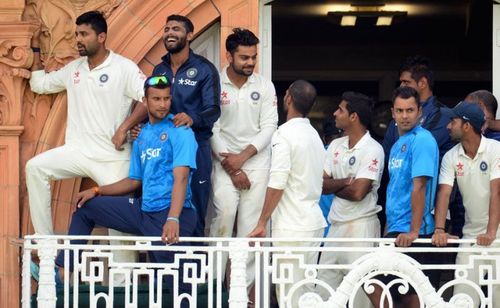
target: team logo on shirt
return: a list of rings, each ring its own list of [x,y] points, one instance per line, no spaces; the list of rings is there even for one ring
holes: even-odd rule
[[[457,171],[456,172],[457,176],[463,176],[464,174],[464,169],[463,171],[464,165],[460,162],[458,162],[458,164],[456,166]]]
[[[356,159],[353,155],[349,160],[349,165],[352,166],[355,164],[356,160]]]
[[[163,132],[160,136],[160,141],[162,141],[162,142],[166,140],[168,136],[167,137],[167,133]]]
[[[252,100],[256,101],[257,100],[260,98],[260,93],[256,91],[255,91],[253,92],[252,92],[250,96]]]
[[[407,147],[406,144],[403,144],[401,148],[401,152],[405,152]]]
[[[189,68],[186,73],[187,77],[192,78],[196,77],[196,76],[198,72],[196,68]]]
[[[100,82],[102,83],[106,83],[108,81],[109,77],[107,74],[102,74],[99,78]]]
[[[484,172],[485,171],[488,169],[488,164],[484,161],[483,160],[480,164],[480,170]]]

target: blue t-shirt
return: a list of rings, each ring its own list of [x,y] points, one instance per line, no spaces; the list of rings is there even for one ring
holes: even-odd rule
[[[141,209],[146,212],[156,212],[170,207],[172,190],[174,181],[173,170],[175,167],[186,166],[196,170],[196,159],[197,143],[192,130],[183,126],[176,128],[172,122],[173,116],[169,115],[160,122],[153,124],[147,123],[136,140],[133,144],[129,173],[129,178],[142,181],[142,186],[143,192]],[[193,208],[191,201],[191,192],[189,183],[188,183],[184,205],[185,208]],[[189,182],[191,179],[191,173],[190,171]]]
[[[411,201],[411,196],[413,188],[413,178],[421,176],[428,176],[425,195],[425,207],[422,224],[420,230],[421,235],[434,233],[434,219],[432,214],[436,192],[439,163],[439,153],[438,146],[435,139],[430,132],[418,125],[410,131],[400,137],[391,148],[388,166],[390,179],[387,191],[386,211],[388,232],[409,232],[411,227],[411,218],[412,214]]]

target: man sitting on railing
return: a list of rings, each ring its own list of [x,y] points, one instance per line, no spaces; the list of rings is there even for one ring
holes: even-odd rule
[[[463,239],[476,239],[478,245],[489,246],[499,236],[500,206],[500,142],[481,136],[481,129],[486,119],[480,105],[462,102],[452,109],[442,108],[443,112],[449,115],[452,120],[448,125],[451,138],[460,142],[445,154],[441,166],[439,180],[439,188],[435,216],[436,231],[432,238],[434,244],[438,246],[447,246],[447,238],[457,238],[446,233],[444,227],[450,196],[455,178],[462,194],[465,210],[465,224],[463,230]],[[474,300],[474,307],[479,307],[480,301],[479,296],[473,288],[464,284],[457,284],[454,290],[454,294],[466,293]],[[475,260],[474,268],[468,271],[467,279],[478,284],[481,278],[479,267],[493,262]],[[473,254],[469,252],[458,252],[456,259],[456,264],[468,264],[472,262],[470,258]],[[500,307],[500,286],[496,283],[493,287],[493,294],[488,295],[493,298],[493,307]],[[469,244],[460,244],[462,248],[470,247]],[[499,279],[496,275],[489,280]]]
[[[86,190],[77,195],[77,210],[73,215],[68,235],[90,235],[95,225],[99,225],[128,233],[150,236],[161,236],[163,241],[170,244],[177,243],[180,236],[192,236],[196,225],[196,212],[191,202],[191,194],[189,183],[192,170],[196,168],[196,158],[197,144],[192,130],[184,126],[176,128],[169,113],[171,103],[170,80],[165,76],[153,76],[146,79],[144,87],[149,117],[149,123],[145,125],[133,146],[130,165],[129,176],[115,183]],[[173,263],[175,252],[155,251],[150,254],[152,262]],[[68,263],[64,262],[64,252],[60,252],[55,262],[61,268],[66,264],[73,268],[72,254]],[[142,186],[143,198],[129,198],[127,194],[135,191]],[[83,244],[86,242],[74,240],[71,244]],[[171,276],[166,283],[172,285]],[[183,292],[183,283],[179,287]]]

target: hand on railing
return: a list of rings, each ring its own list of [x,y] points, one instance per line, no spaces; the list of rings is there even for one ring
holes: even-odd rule
[[[418,233],[412,232],[408,232],[410,233],[402,233],[398,235],[395,241],[396,246],[403,247],[409,247],[418,237]]]
[[[485,234],[481,234],[477,236],[476,241],[477,239],[477,244],[483,246],[490,246],[496,238],[496,234],[492,234],[486,233]]]
[[[163,227],[163,230],[161,238],[164,243],[173,244],[177,243],[179,240],[179,221],[177,220],[171,219],[167,219],[167,220]]]
[[[457,236],[451,235],[448,233],[440,229],[436,229],[432,237],[432,244],[436,246],[441,247],[447,246],[448,242],[448,239],[459,239],[459,237]]]

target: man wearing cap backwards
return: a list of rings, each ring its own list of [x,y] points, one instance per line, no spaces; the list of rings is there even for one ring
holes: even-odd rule
[[[221,118],[214,124],[213,135],[210,140],[214,159],[212,179],[212,207],[209,233],[211,237],[232,237],[235,225],[237,230],[236,237],[245,237],[257,223],[263,204],[268,181],[271,158],[271,148],[270,144],[272,135],[276,130],[278,120],[276,95],[273,83],[262,76],[254,72],[257,59],[257,45],[260,41],[250,30],[237,28],[226,39],[226,55],[229,65],[221,71]],[[247,259],[247,285],[251,285],[254,279],[255,272],[253,255]],[[224,271],[227,260],[226,255],[221,266]]]
[[[342,96],[341,102],[334,114],[337,127],[344,131],[344,136],[333,141],[328,148],[324,166],[323,193],[334,193],[336,197],[333,201],[328,219],[332,225],[328,234],[328,238],[380,238],[380,224],[377,214],[382,208],[377,203],[378,196],[377,194],[383,170],[384,154],[382,146],[371,137],[367,129],[370,123],[373,106],[373,100],[361,93],[345,92]],[[360,257],[364,253],[342,253],[322,252],[319,264],[350,264]],[[339,286],[348,271],[323,269],[318,272],[318,279],[327,282],[334,290]],[[325,242],[324,247],[355,246],[373,246],[373,243],[339,243]],[[326,299],[331,295],[325,288],[317,286],[316,290]]]
[[[267,188],[263,209],[255,229],[247,236],[252,237],[266,237],[268,222],[272,215],[272,237],[276,239],[272,245],[289,247],[298,246],[305,246],[318,247],[320,243],[314,242],[279,242],[278,238],[322,238],[326,223],[318,203],[321,193],[323,178],[323,168],[325,153],[321,139],[306,117],[313,105],[316,97],[316,90],[312,84],[303,80],[297,80],[291,84],[286,92],[284,100],[284,107],[287,117],[287,122],[281,125],[273,135],[271,143],[272,157],[269,182]],[[300,268],[297,259],[285,259],[276,259],[278,271],[284,271],[287,266],[293,266],[293,281],[277,287],[278,298],[280,307],[300,307],[298,300],[305,290],[311,290],[314,286],[308,285],[298,288],[293,295],[289,293],[291,287],[297,282],[304,278],[304,269]],[[301,253],[305,264],[317,264],[318,252],[313,250]]]
[[[164,242],[172,244],[176,243],[180,236],[192,236],[196,223],[196,212],[191,202],[191,193],[189,185],[192,172],[196,167],[196,157],[197,145],[192,129],[185,127],[176,127],[173,120],[174,116],[169,113],[171,103],[170,82],[166,76],[154,76],[147,79],[144,86],[149,117],[149,121],[133,144],[129,173],[128,177],[112,184],[92,188],[77,194],[77,209],[73,215],[68,235],[90,235],[95,225],[104,226],[124,232],[146,236],[161,236]],[[151,261],[170,264],[174,261],[174,252],[151,251]],[[142,198],[130,198],[124,195],[132,192],[142,187]],[[62,250],[55,262],[59,267],[64,266],[64,253]],[[72,244],[85,244],[86,240],[73,240]],[[189,290],[188,286],[180,283],[181,292]],[[172,287],[172,276],[168,276],[167,283]],[[73,263],[71,259],[69,264],[72,268]],[[180,272],[179,279],[184,276]],[[183,266],[178,266],[181,272]],[[161,245],[158,241],[155,245]]]
[[[447,238],[457,238],[447,234],[444,227],[450,194],[455,178],[463,197],[466,217],[463,233],[465,239],[476,239],[476,245],[490,246],[500,233],[499,227],[500,213],[500,142],[481,136],[481,129],[485,121],[484,114],[479,105],[461,102],[452,109],[442,109],[452,120],[448,125],[451,138],[460,143],[445,154],[441,166],[439,180],[439,187],[435,215],[435,232],[432,238],[433,243],[438,246],[447,246]],[[475,260],[473,269],[468,270],[467,279],[478,284],[481,278],[479,266],[493,263],[488,261]],[[454,286],[454,294],[465,293],[472,297],[474,301],[473,307],[478,307],[480,302],[477,292],[466,285],[459,284]],[[491,307],[500,307],[500,286],[494,284],[493,294],[489,294]],[[467,264],[471,262],[470,257],[474,254],[467,252],[458,252],[456,259],[456,264]],[[470,244],[461,244],[460,247],[470,247]],[[490,280],[496,277],[489,277]],[[498,244],[493,244],[498,248]]]
[[[215,122],[220,117],[220,83],[218,71],[212,63],[205,58],[194,53],[189,46],[194,34],[194,25],[187,17],[179,15],[169,15],[167,19],[163,35],[164,44],[168,53],[162,57],[162,62],[154,67],[153,75],[164,75],[172,80],[172,103],[171,112],[174,116],[173,123],[177,126],[185,125],[192,128],[198,144],[197,159],[196,157],[197,168],[193,175],[191,186],[193,197],[192,201],[196,208],[198,217],[198,223],[195,234],[197,236],[204,236],[204,227],[208,201],[211,188],[211,174],[212,168],[211,151],[208,139],[212,136],[212,129]]]

